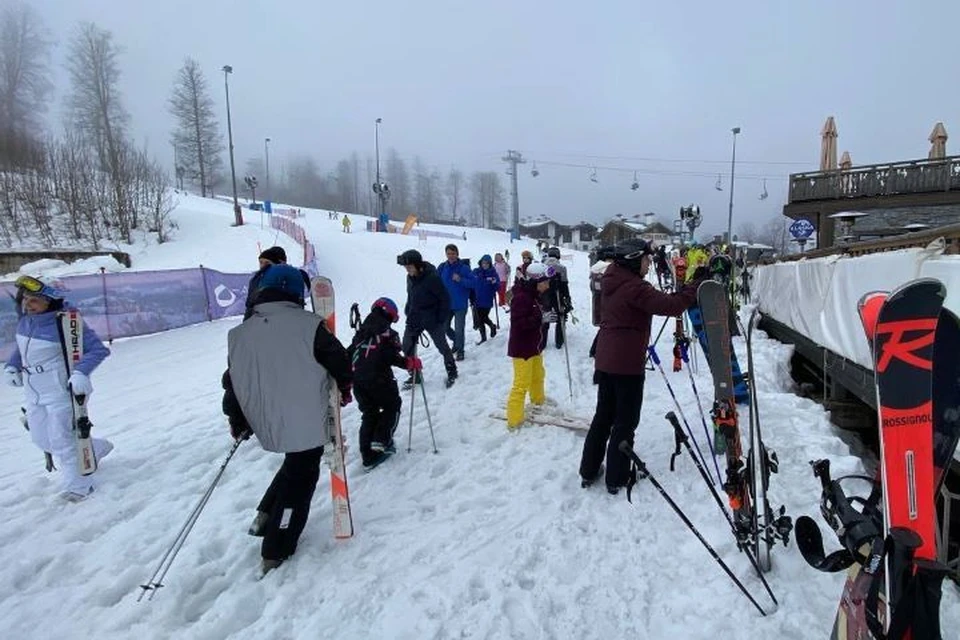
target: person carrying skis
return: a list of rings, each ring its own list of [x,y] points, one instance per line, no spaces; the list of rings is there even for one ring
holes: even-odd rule
[[[495,293],[500,287],[500,280],[489,255],[482,255],[478,266],[473,272],[475,301],[474,306],[476,311],[478,328],[481,338],[478,344],[486,343],[486,327],[490,328],[490,337],[495,338],[497,331],[497,327],[490,319],[490,312],[494,304]]]
[[[426,331],[443,358],[447,376],[446,384],[448,388],[453,385],[458,375],[455,359],[446,338],[445,329],[449,322],[450,312],[450,300],[449,295],[435,268],[431,263],[425,261],[417,250],[409,250],[397,256],[397,263],[407,270],[407,299],[404,310],[406,324],[402,340],[402,347],[405,355],[415,357],[418,343],[422,334]],[[415,383],[421,383],[421,371],[413,371],[404,385],[405,390]]]
[[[90,375],[110,353],[87,323],[83,323],[83,352],[80,360],[73,365],[73,373],[68,373],[67,350],[61,322],[61,313],[72,309],[65,302],[64,293],[55,285],[30,276],[22,276],[16,281],[17,295],[23,312],[18,321],[16,333],[17,348],[5,364],[4,373],[8,385],[23,388],[27,423],[33,443],[54,458],[62,474],[60,497],[69,502],[78,502],[85,499],[94,489],[94,473],[84,476],[80,472],[71,393],[89,398],[93,391]],[[95,458],[102,459],[114,448],[109,440],[92,438]],[[48,470],[53,470],[53,465],[48,463]]]
[[[613,249],[604,250],[611,253],[613,261],[606,269],[602,278],[601,324],[596,341],[595,366],[595,381],[598,385],[596,410],[583,446],[579,471],[584,488],[594,483],[603,470],[603,461],[606,456],[605,478],[608,492],[615,494],[628,483],[629,459],[619,449],[621,442],[628,441],[632,447],[642,405],[647,352],[653,315],[677,316],[696,302],[697,287],[706,277],[706,269],[700,270],[691,283],[671,294],[660,292],[645,279],[652,262],[653,249],[647,241],[638,238],[625,241]]]
[[[497,291],[497,304],[502,307],[506,305],[506,294],[510,272],[510,266],[502,253],[495,253],[493,266],[499,279],[499,285]]]
[[[223,394],[222,408],[228,419],[234,439],[247,439],[254,433],[264,450],[284,454],[284,460],[257,507],[257,514],[248,532],[263,539],[261,547],[261,572],[265,573],[277,567],[294,553],[309,515],[310,505],[319,477],[324,446],[332,441],[327,416],[330,409],[330,384],[337,384],[342,407],[351,402],[352,371],[346,350],[317,315],[304,309],[304,287],[300,271],[289,265],[273,265],[266,269],[261,279],[252,317],[228,331],[228,367],[222,377]]]
[[[553,274],[549,280],[550,285],[547,291],[541,295],[541,306],[547,311],[553,311],[556,317],[555,324],[555,345],[558,350],[564,346],[566,317],[572,310],[566,267],[560,263],[560,248],[552,247],[547,250],[547,254],[543,262],[547,266],[552,268]],[[542,338],[545,349],[549,334],[549,324],[544,324],[542,330]]]
[[[475,283],[473,274],[465,260],[460,260],[458,247],[452,243],[445,246],[446,261],[436,269],[449,295],[451,312],[447,324],[446,335],[452,342],[452,349],[458,362],[465,358],[465,333],[466,315],[471,291]]]
[[[531,263],[521,267],[521,274],[516,278],[511,295],[511,318],[508,348],[508,356],[512,358],[514,371],[513,384],[508,396],[506,408],[507,428],[512,431],[521,427],[525,417],[524,405],[528,392],[532,404],[538,406],[545,403],[545,371],[543,366],[541,325],[555,319],[555,312],[544,313],[537,300],[548,289],[551,269],[541,263]]]
[[[372,304],[370,312],[360,325],[347,351],[353,367],[353,390],[361,415],[361,423],[359,431],[359,447],[364,468],[373,469],[396,451],[393,436],[400,417],[402,402],[392,367],[402,367],[414,372],[421,370],[422,365],[417,357],[404,357],[399,336],[390,326],[399,320],[398,306],[390,298],[380,297]]]

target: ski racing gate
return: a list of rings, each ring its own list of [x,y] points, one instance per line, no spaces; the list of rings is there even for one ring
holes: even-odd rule
[[[786,257],[774,263],[757,265],[754,272],[752,296],[762,315],[760,328],[779,341],[795,346],[790,369],[802,392],[823,404],[837,426],[855,431],[869,444],[874,444],[878,428],[872,357],[858,314],[857,301],[870,291],[891,291],[908,282],[923,277],[935,277],[947,287],[946,308],[960,315],[960,224],[875,241],[852,243]],[[951,567],[955,576],[960,575],[960,454],[957,454],[937,501],[940,560]]]

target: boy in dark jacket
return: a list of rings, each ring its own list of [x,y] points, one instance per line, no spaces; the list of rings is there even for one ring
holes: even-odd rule
[[[408,250],[398,256],[397,262],[407,270],[407,301],[405,306],[406,326],[403,334],[402,343],[403,352],[408,356],[416,356],[417,345],[422,334],[427,333],[443,358],[447,375],[446,385],[448,388],[454,384],[458,374],[456,363],[445,334],[445,329],[450,317],[450,300],[449,295],[434,266],[424,260],[417,250]],[[419,370],[412,373],[410,377],[404,384],[405,389],[422,379]]]
[[[476,314],[476,324],[481,336],[480,344],[486,341],[486,330],[489,326],[491,338],[496,337],[497,327],[489,318],[490,312],[494,304],[494,297],[500,287],[500,279],[489,255],[483,255],[480,260],[478,268],[473,270],[474,282],[474,290],[475,298],[474,303]]]
[[[353,368],[353,392],[362,416],[359,434],[359,443],[363,466],[367,469],[373,469],[396,451],[393,437],[400,415],[402,402],[392,368],[401,367],[416,371],[420,369],[419,358],[404,358],[399,335],[390,326],[399,320],[397,305],[389,298],[381,297],[374,302],[370,312],[358,329],[348,350]]]

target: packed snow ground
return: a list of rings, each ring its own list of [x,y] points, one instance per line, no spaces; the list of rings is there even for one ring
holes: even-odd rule
[[[509,317],[499,315],[503,333],[479,348],[468,329],[467,356],[453,389],[443,389],[441,361],[433,348],[423,351],[427,392],[440,454],[432,454],[423,405],[417,397],[411,454],[406,453],[410,395],[405,395],[396,456],[372,472],[364,473],[355,450],[359,416],[354,405],[344,411],[355,538],[334,541],[326,471],[314,497],[313,510],[296,556],[262,581],[255,581],[260,541],[244,534],[259,500],[281,460],[251,441],[241,446],[154,601],[136,603],[138,593],[220,466],[232,443],[220,409],[220,375],[226,363],[226,334],[238,318],[113,343],[112,354],[93,376],[92,416],[97,434],[110,438],[117,448],[102,464],[97,493],[83,504],[62,504],[56,496],[56,479],[43,471],[43,457],[19,426],[20,392],[4,386],[0,394],[0,502],[5,523],[0,533],[0,616],[7,638],[412,638],[827,638],[845,574],[820,574],[806,566],[793,544],[774,550],[774,567],[768,578],[781,603],[774,612],[745,556],[737,552],[728,528],[688,457],[680,458],[675,474],[667,470],[674,437],[662,415],[674,407],[659,373],[650,373],[635,449],[770,615],[762,619],[648,483],[636,486],[632,504],[597,487],[583,491],[577,473],[582,436],[556,427],[530,427],[512,435],[489,412],[502,410],[513,372],[505,351]],[[765,439],[780,454],[781,473],[773,479],[770,498],[794,516],[818,514],[819,485],[807,461],[829,456],[838,475],[864,468],[818,404],[790,393],[789,348],[756,334],[754,350]],[[347,311],[353,300],[365,308],[380,294],[405,299],[404,271],[394,261],[400,251],[417,247],[430,261],[442,261],[444,240],[364,233],[359,215],[349,236],[323,212],[309,212],[302,221],[318,250],[320,269],[337,283],[340,337],[348,342]],[[175,213],[180,229],[173,242],[135,255],[136,268],[182,267],[200,263],[223,270],[254,270],[257,246],[271,246],[276,234],[255,224],[232,229],[230,206],[193,198]],[[595,330],[589,323],[588,258],[576,252],[567,263],[579,323],[568,328],[575,399],[569,399],[563,352],[549,346],[546,356],[548,394],[569,414],[590,418],[595,399],[591,361],[586,355]],[[468,229],[460,253],[473,258],[509,248],[514,265],[528,243],[510,243],[503,233]],[[687,372],[666,373],[696,433],[702,431]],[[957,589],[948,583],[942,608],[946,633],[960,628]],[[701,354],[696,383],[707,401],[712,384]],[[668,326],[659,350],[669,365],[671,330]],[[296,245],[279,237],[294,262]]]

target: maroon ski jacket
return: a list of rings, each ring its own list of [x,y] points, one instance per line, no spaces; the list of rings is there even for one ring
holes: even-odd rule
[[[595,358],[595,369],[604,373],[624,375],[640,375],[645,373],[645,365],[653,315],[677,316],[696,302],[696,292],[699,281],[692,282],[675,293],[663,293],[637,274],[622,266],[613,263],[606,269],[601,282],[601,320]]]
[[[537,301],[536,282],[521,280],[517,280],[512,289],[512,296],[510,306],[510,314],[511,322],[508,346],[508,357],[528,359],[541,353],[542,333],[541,335],[542,311]]]

